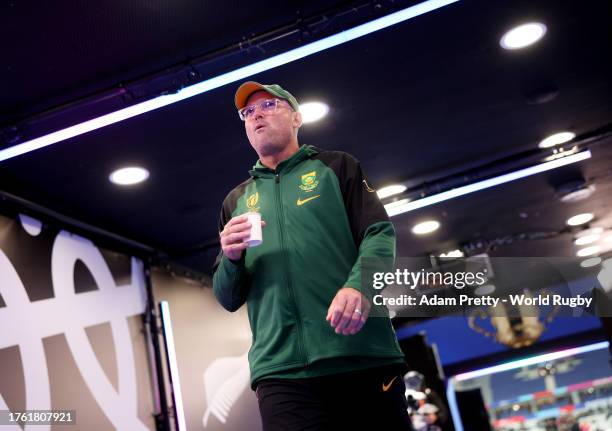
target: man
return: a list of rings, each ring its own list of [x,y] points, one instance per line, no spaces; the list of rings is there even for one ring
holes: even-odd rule
[[[393,259],[395,251],[394,229],[374,190],[370,188],[357,161],[346,153],[321,150],[312,146],[299,146],[297,137],[302,121],[297,100],[280,86],[246,82],[237,89],[235,101],[249,141],[259,158],[248,179],[231,191],[224,201],[219,225],[221,250],[214,267],[213,290],[219,302],[229,311],[235,311],[246,302],[253,336],[249,357],[252,387],[256,389],[264,430],[284,430],[363,429],[368,420],[376,424],[372,429],[411,430],[404,395],[404,360],[388,316],[368,318],[372,307],[367,297],[371,286],[361,282],[361,258],[369,257]],[[258,211],[262,215],[263,244],[247,249],[250,226],[244,213]]]

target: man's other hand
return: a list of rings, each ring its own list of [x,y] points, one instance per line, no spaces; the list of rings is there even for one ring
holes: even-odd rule
[[[247,215],[242,215],[233,218],[226,224],[223,230],[220,234],[220,239],[222,251],[224,255],[233,261],[237,261],[241,259],[244,250],[248,247],[248,243],[244,241],[249,238],[250,234],[251,223],[248,220]],[[266,225],[262,219],[262,228]]]
[[[353,335],[357,333],[361,330],[367,319],[370,312],[371,306],[369,301],[362,293],[355,289],[350,287],[343,287],[337,293],[332,301],[327,314],[326,319],[335,330],[336,334]]]

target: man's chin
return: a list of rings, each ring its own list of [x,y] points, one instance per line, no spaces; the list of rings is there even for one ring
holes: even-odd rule
[[[282,151],[284,147],[285,146],[273,143],[268,143],[262,143],[254,147],[259,156],[270,156],[278,153]]]

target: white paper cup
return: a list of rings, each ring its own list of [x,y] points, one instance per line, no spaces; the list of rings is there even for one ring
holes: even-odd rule
[[[248,221],[252,224],[251,225],[250,235],[246,241],[249,245],[249,247],[254,247],[260,245],[262,241],[261,214],[257,212],[250,212],[246,213]]]

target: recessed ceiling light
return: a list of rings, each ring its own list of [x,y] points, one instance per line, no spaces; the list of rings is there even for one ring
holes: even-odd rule
[[[110,174],[109,179],[112,182],[119,185],[133,185],[145,181],[149,177],[149,173],[146,169],[139,167],[132,166],[119,169]]]
[[[560,201],[566,203],[570,203],[582,201],[587,199],[592,196],[596,189],[595,184],[592,184],[567,193],[561,196],[560,197]]]
[[[559,132],[549,136],[542,140],[539,144],[539,148],[550,148],[570,141],[576,137],[575,133],[567,131],[562,131],[564,132]]]
[[[327,104],[320,102],[311,102],[307,103],[301,104],[300,103],[299,110],[302,116],[303,123],[309,123],[317,121],[323,118],[329,111],[329,107]]]
[[[589,235],[594,234],[602,235],[604,232],[604,228],[600,226],[596,226],[598,227],[592,227],[588,229],[586,229],[578,233],[577,236]]]
[[[422,222],[416,225],[412,228],[412,232],[415,234],[420,235],[431,233],[438,229],[440,227],[440,223],[434,220],[427,220],[429,221]]]
[[[505,49],[511,50],[523,48],[533,44],[539,40],[545,35],[547,28],[543,23],[532,22],[518,26],[506,32],[500,40],[500,45]]]
[[[579,237],[576,238],[574,242],[576,245],[581,246],[589,244],[598,241],[601,235],[597,234],[589,234],[587,235],[583,235]]]
[[[591,247],[586,247],[577,251],[576,255],[579,257],[584,257],[593,255],[599,253],[601,247],[597,246],[589,246]]]
[[[377,194],[380,199],[383,199],[393,195],[403,193],[407,188],[406,186],[399,184],[394,184],[396,185],[392,185],[384,187],[378,190],[377,189]]]
[[[438,257],[445,258],[457,258],[464,257],[464,253],[460,250],[459,249],[455,249],[445,253],[443,253]]]
[[[575,226],[587,223],[591,221],[593,219],[594,215],[591,213],[583,213],[574,216],[568,219],[566,223],[571,226]]]
[[[581,267],[586,268],[592,267],[600,264],[602,260],[601,257],[592,257],[594,258],[589,258],[581,262],[580,265]]]

